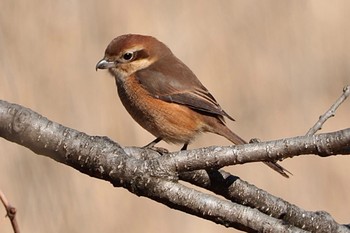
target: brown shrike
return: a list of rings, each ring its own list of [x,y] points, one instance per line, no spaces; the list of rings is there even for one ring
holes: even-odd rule
[[[198,135],[204,132],[210,132],[223,136],[235,144],[246,144],[244,140],[229,129],[225,124],[224,116],[233,121],[234,119],[223,110],[214,98],[193,73],[182,61],[177,58],[165,44],[150,36],[127,34],[113,39],[106,49],[104,58],[97,63],[96,69],[107,69],[115,78],[119,96],[124,106],[136,122],[157,138],[146,146],[150,148],[162,140],[172,143],[183,144],[182,150],[186,150],[188,145]],[[287,178],[289,172],[275,162],[263,162]]]

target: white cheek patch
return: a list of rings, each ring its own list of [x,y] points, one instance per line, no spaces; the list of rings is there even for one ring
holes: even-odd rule
[[[135,60],[129,63],[119,63],[117,67],[113,68],[109,68],[109,72],[120,80],[124,80],[126,78],[139,70],[140,70],[144,69],[148,67],[152,64],[157,60],[157,57],[151,58],[153,59],[147,58],[143,59]]]
[[[151,59],[148,58],[146,59],[135,60],[129,63],[124,64],[120,66],[120,70],[124,70],[122,71],[128,76],[136,72],[136,71],[144,69],[148,67],[154,63],[156,59],[157,58],[153,58]]]
[[[144,59],[136,60],[130,63],[134,69],[135,70],[134,72],[138,70],[140,70],[146,68],[151,65],[155,62],[156,58],[151,58],[153,59]]]

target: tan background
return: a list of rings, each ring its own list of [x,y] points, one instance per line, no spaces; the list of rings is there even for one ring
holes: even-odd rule
[[[258,1],[126,1],[76,1],[0,0],[0,99],[24,105],[55,121],[92,135],[105,135],[125,145],[144,145],[154,138],[136,124],[126,112],[117,98],[114,82],[106,71],[95,72],[95,64],[103,55],[105,47],[116,36],[127,33],[137,33],[153,35],[168,45],[178,57],[188,65],[217,99],[224,109],[236,119],[236,123],[229,122],[229,127],[246,139],[256,137],[267,140],[303,135],[340,94],[343,86],[350,83],[350,1]],[[19,224],[23,232],[183,232],[233,232],[235,231],[168,208],[145,198],[137,197],[125,190],[113,188],[109,183],[86,176],[68,167],[34,154],[28,150],[0,138],[0,188],[18,209]],[[349,223],[350,209],[349,157],[316,158],[310,155],[284,161],[283,165],[295,174],[291,179],[285,179],[261,164],[253,164],[226,168],[231,172],[250,182],[307,210],[324,210],[329,212],[341,223]],[[336,117],[328,121],[322,132],[349,127],[350,100],[338,110]],[[208,134],[200,137],[190,148],[214,145],[229,145],[228,141],[218,136]],[[12,232],[8,220],[3,218],[6,213],[0,206],[0,232]],[[180,148],[161,144],[173,150]]]

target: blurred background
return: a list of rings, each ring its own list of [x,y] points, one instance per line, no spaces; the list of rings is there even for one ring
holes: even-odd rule
[[[117,0],[103,1],[48,1],[0,0],[0,99],[23,105],[63,125],[94,135],[105,135],[125,146],[143,146],[155,138],[135,123],[122,106],[117,96],[114,81],[106,71],[95,71],[95,65],[103,56],[105,48],[112,39],[120,34],[133,33],[152,35],[167,44],[177,56],[189,66],[227,112],[235,118],[237,122],[227,122],[230,128],[247,140],[255,137],[266,140],[303,135],[340,95],[344,86],[350,83],[350,1],[277,1],[241,0],[219,1],[121,1]],[[183,232],[234,232],[236,231],[171,209],[148,199],[136,196],[121,188],[115,188],[107,182],[92,178],[0,138],[0,188],[18,210],[19,225],[23,232],[129,232]],[[349,156],[322,158],[314,156],[302,156],[286,160],[282,164],[295,175],[287,180],[260,163],[229,167],[227,170],[247,181],[307,210],[323,210],[329,212],[339,223],[349,223],[350,209]],[[349,99],[326,124],[322,131],[327,132],[349,127],[350,103]],[[222,137],[208,134],[201,136],[190,148],[231,144]],[[4,218],[5,210],[0,205],[0,232],[8,233],[12,231],[9,221]],[[180,147],[163,143],[159,145],[177,151]]]

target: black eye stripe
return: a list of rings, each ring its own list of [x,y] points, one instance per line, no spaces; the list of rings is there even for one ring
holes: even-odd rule
[[[134,60],[141,59],[149,57],[149,54],[144,50],[140,50],[138,51],[130,52],[126,52],[122,55],[122,59],[126,62],[130,62]]]
[[[139,50],[137,53],[137,59],[140,59],[149,57],[149,55],[146,50]]]

